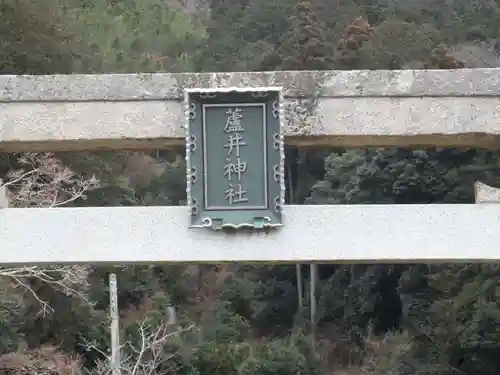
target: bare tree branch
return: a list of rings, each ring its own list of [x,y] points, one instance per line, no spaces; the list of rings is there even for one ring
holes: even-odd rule
[[[3,207],[36,207],[49,208],[62,206],[78,199],[86,199],[86,192],[98,186],[99,182],[95,177],[85,179],[77,175],[60,161],[53,153],[26,153],[20,155],[18,161],[21,166],[20,169],[9,172],[5,182],[0,181],[0,190]],[[39,266],[26,265],[15,267],[0,267],[0,278],[8,278],[15,287],[20,287],[32,294],[42,307],[42,312],[45,313],[52,310],[48,304],[36,295],[35,291],[29,286],[29,280],[35,278],[68,295],[81,297],[87,302],[85,292],[88,286],[87,278],[89,273],[89,267],[82,265],[69,265],[59,266],[55,265]]]
[[[158,367],[173,356],[163,357],[163,351],[164,346],[168,343],[171,338],[178,335],[183,332],[186,332],[194,328],[194,323],[185,328],[178,329],[172,332],[168,330],[168,325],[164,325],[152,328],[143,321],[138,328],[140,336],[138,343],[126,342],[119,348],[125,352],[130,352],[130,354],[122,357],[121,372],[125,375],[157,375],[166,374],[168,371],[159,371]],[[87,373],[90,375],[106,375],[111,373],[111,356],[91,343],[87,343],[83,345],[87,350],[96,352],[102,355],[105,359],[96,363],[95,369]]]
[[[7,175],[7,181],[1,186],[8,187],[11,193],[10,202],[13,207],[58,207],[69,203],[79,198],[86,199],[86,192],[98,186],[99,182],[94,176],[88,179],[85,179],[78,176],[69,168],[62,163],[53,153],[27,153],[20,156],[19,161],[23,168],[9,172]]]

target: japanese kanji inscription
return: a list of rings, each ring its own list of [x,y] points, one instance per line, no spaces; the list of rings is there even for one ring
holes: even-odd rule
[[[284,203],[284,146],[282,130],[283,113],[281,88],[265,88],[211,89],[185,89],[187,189],[188,209],[190,227],[209,227],[217,230],[225,227],[238,228],[245,227],[260,228],[281,226]]]

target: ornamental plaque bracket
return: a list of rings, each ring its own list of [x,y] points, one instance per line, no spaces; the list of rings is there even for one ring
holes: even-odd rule
[[[283,102],[283,92],[281,87],[250,87],[246,88],[186,89],[184,95],[186,130],[187,201],[190,228],[208,227],[214,230],[248,228],[259,229],[282,226],[285,190],[284,175]]]

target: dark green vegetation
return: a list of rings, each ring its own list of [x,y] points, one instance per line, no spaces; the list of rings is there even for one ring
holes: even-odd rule
[[[181,266],[77,267],[73,269],[49,269],[43,274],[55,277],[55,282],[47,282],[32,271],[20,276],[21,270],[0,269],[0,363],[3,373],[65,374],[78,356],[83,371],[105,374],[94,365],[109,350],[107,274],[118,273],[122,337],[139,346],[138,323],[144,320],[153,328],[166,319],[167,306],[174,305],[183,327],[196,322],[196,328],[171,337],[161,353],[147,352],[136,369],[123,374],[166,373],[192,375],[283,375],[440,374],[495,375],[500,373],[500,302],[500,270],[494,265],[320,265],[316,351],[311,350],[307,320],[307,300],[302,312],[297,307],[295,266],[249,266],[234,264],[214,266]],[[0,74],[37,74],[74,72],[207,71],[305,69],[391,69],[424,67],[433,69],[498,66],[500,0],[194,0],[190,1],[136,0],[0,0]],[[500,153],[475,150],[402,150],[396,149],[307,151],[288,149],[288,201],[298,204],[375,203],[472,203],[474,181],[479,180],[497,187],[500,182]],[[49,156],[33,155],[23,161],[20,155],[0,155],[0,177],[21,168],[35,169],[42,158],[61,161],[80,177],[97,176],[101,187],[90,191],[86,200],[76,199],[68,205],[178,205],[184,200],[183,158],[172,150],[144,154],[123,152],[94,154],[80,153]],[[68,174],[63,184],[51,178],[60,166],[52,164],[48,171],[33,175],[33,181],[41,186],[39,195],[27,196],[22,182],[11,187],[18,206],[41,205],[58,189],[65,189],[64,197],[83,187]],[[126,363],[137,363],[138,356],[128,345],[123,352],[132,356]],[[40,315],[42,305],[35,295],[51,306],[54,311]],[[85,293],[93,305],[74,294]]]

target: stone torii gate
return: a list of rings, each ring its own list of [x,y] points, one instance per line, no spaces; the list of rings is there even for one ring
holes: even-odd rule
[[[500,68],[447,71],[353,71],[173,74],[11,76],[0,76],[0,152],[101,150],[106,149],[155,149],[185,145],[183,94],[185,88],[284,87],[284,123],[285,143],[301,147],[320,146],[363,147],[378,146],[499,148],[500,142]],[[496,246],[500,241],[500,208],[494,204],[428,205],[306,205],[285,207],[284,227],[270,233],[225,233],[188,229],[186,207],[114,207],[90,208],[0,209],[0,264],[187,262],[261,261],[268,262],[391,262],[476,261],[500,259]],[[498,200],[497,191],[477,184],[478,202]]]

